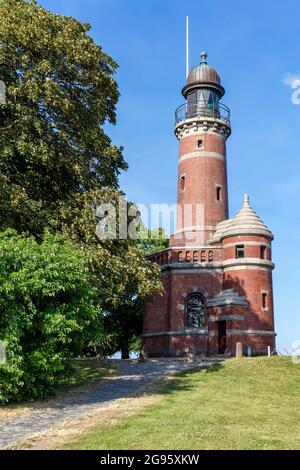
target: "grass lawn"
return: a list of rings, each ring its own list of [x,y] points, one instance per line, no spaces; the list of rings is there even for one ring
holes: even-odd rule
[[[196,371],[182,373],[159,385],[156,391],[157,399],[151,404],[144,407],[129,417],[120,416],[111,424],[99,419],[93,426],[85,429],[84,433],[70,437],[57,447],[67,449],[102,449],[106,450],[121,449],[191,449],[300,449],[300,366],[294,365],[290,358],[275,357],[271,358],[245,358],[241,360],[232,359],[214,366]]]
[[[67,398],[72,394],[77,394],[85,389],[100,381],[105,377],[116,372],[117,365],[111,361],[101,361],[94,359],[84,358],[82,359],[76,359],[71,361],[71,365],[73,366],[73,372],[68,375],[57,388],[54,397],[29,402],[7,405],[0,405],[0,421],[18,415],[27,413],[35,409],[45,407],[51,406],[58,401],[62,401]]]

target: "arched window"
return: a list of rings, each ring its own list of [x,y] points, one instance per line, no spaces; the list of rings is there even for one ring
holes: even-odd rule
[[[206,260],[206,252],[205,251],[201,251],[201,262],[205,262]]]
[[[205,321],[205,302],[204,297],[200,294],[193,294],[187,298],[186,309],[186,324],[188,328],[198,328],[203,326]]]
[[[187,262],[191,262],[191,253],[192,252],[188,251],[186,253],[186,260]]]
[[[193,256],[193,261],[194,263],[198,263],[199,258],[198,255],[198,251],[194,251]]]
[[[211,262],[213,261],[213,252],[211,251],[209,251],[208,256],[208,261]]]
[[[181,251],[179,252],[178,253],[178,260],[179,262],[183,262],[184,261],[183,256],[183,252]]]

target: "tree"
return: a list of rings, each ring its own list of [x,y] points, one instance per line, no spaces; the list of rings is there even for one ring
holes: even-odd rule
[[[169,245],[169,239],[165,232],[165,229],[161,227],[159,228],[147,229],[145,226],[141,225],[140,232],[140,237],[137,241],[137,247],[142,250],[145,254],[150,254],[158,251],[165,250]]]
[[[17,232],[33,235],[38,242],[42,242],[45,229],[53,233],[63,233],[74,243],[80,246],[89,274],[89,282],[100,308],[110,311],[132,304],[137,296],[141,299],[154,290],[160,288],[158,267],[150,264],[132,240],[98,240],[95,231],[98,222],[96,209],[99,204],[110,201],[117,206],[121,193],[118,186],[118,174],[127,167],[122,155],[122,149],[114,146],[102,128],[106,122],[115,123],[115,109],[119,94],[114,76],[117,65],[88,34],[90,26],[82,23],[73,18],[52,14],[31,0],[5,0],[0,3],[0,80],[5,81],[7,103],[0,106],[0,231],[12,226]]]
[[[89,273],[82,250],[61,235],[46,234],[39,245],[34,238],[18,235],[15,231],[9,230],[0,234],[0,338],[5,345],[7,362],[0,365],[0,402],[42,397],[50,393],[67,371],[69,358],[76,355],[92,340],[104,344],[103,331],[103,320],[95,291],[89,279]]]
[[[32,1],[18,0],[5,0],[0,3],[0,79],[6,83],[7,104],[0,107],[0,228],[12,227],[17,230],[41,237],[45,227],[59,222],[60,218],[69,215],[75,202],[79,210],[83,210],[87,194],[99,191],[105,187],[117,188],[119,171],[128,168],[122,156],[122,149],[114,146],[103,130],[103,124],[107,121],[115,124],[115,108],[119,95],[114,76],[117,65],[87,34],[90,28],[89,24],[83,24],[73,18],[52,14]]]
[[[147,260],[145,255],[164,248],[168,245],[168,240],[163,229],[147,229],[141,224],[139,236],[137,240],[132,241],[133,245],[124,260],[124,264],[123,273],[127,273],[121,281],[122,290],[119,294],[119,301],[115,308],[107,308],[104,318],[104,327],[111,340],[107,353],[112,354],[121,350],[122,359],[128,359],[130,350],[135,350],[140,343],[139,339],[142,333],[143,316],[145,299],[149,299],[154,292],[159,293],[163,292],[162,285],[160,279],[160,270],[158,265]]]

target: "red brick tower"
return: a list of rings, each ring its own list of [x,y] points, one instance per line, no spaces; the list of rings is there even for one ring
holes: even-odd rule
[[[150,259],[160,265],[165,294],[148,303],[145,310],[143,339],[144,347],[149,356],[181,356],[190,351],[196,354],[234,354],[236,341],[241,341],[248,352],[267,352],[267,346],[275,347],[275,340],[273,310],[271,244],[273,235],[254,212],[246,194],[242,210],[232,219],[228,219],[228,198],[226,156],[226,141],[231,132],[229,109],[219,101],[225,93],[218,74],[206,61],[207,53],[201,53],[201,63],[190,72],[182,92],[186,102],[176,110],[175,134],[179,142],[177,214],[176,232],[170,239],[170,249],[151,255]]]
[[[207,54],[203,51],[200,65],[194,68],[188,76],[186,84],[182,91],[186,103],[178,108],[176,112],[175,134],[179,141],[178,182],[178,192],[177,201],[178,205],[177,222],[174,245],[206,244],[207,240],[211,238],[217,224],[228,217],[227,171],[226,166],[226,140],[230,133],[230,113],[228,108],[219,102],[226,90],[221,86],[219,76],[213,68],[207,65],[206,59]],[[193,215],[189,215],[189,206],[193,207]]]

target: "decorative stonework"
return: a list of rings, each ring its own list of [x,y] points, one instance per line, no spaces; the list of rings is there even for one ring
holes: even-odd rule
[[[228,289],[220,292],[212,298],[207,300],[207,307],[216,307],[227,306],[236,305],[243,306],[243,307],[247,306],[247,302],[245,297],[240,295],[232,289]]]
[[[198,117],[197,119],[193,118],[184,120],[178,124],[175,128],[175,133],[176,137],[180,140],[181,138],[194,133],[201,133],[210,131],[210,132],[218,134],[222,136],[225,140],[229,137],[231,133],[231,129],[229,125],[225,123],[225,121],[219,119],[206,117],[204,118]]]

